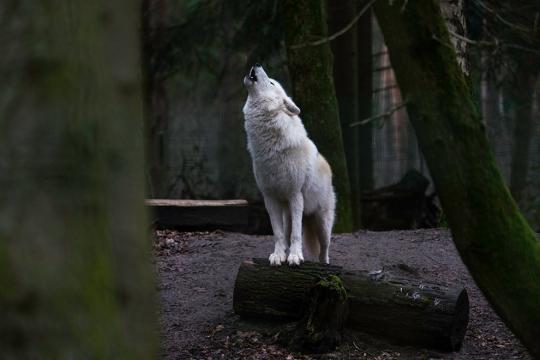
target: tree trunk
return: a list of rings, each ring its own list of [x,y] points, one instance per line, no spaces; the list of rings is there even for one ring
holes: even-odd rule
[[[515,83],[509,94],[516,109],[516,114],[514,124],[511,167],[510,185],[510,189],[515,201],[519,203],[526,186],[527,182],[529,163],[529,156],[531,141],[533,134],[533,124],[532,103],[536,79],[534,74],[529,73],[529,66],[525,63],[519,63]]]
[[[301,326],[305,323],[306,318],[313,319],[313,298],[309,294],[318,296],[316,309],[320,309],[317,319],[326,318],[330,332],[329,339],[335,339],[335,329],[340,329],[340,316],[347,316],[347,326],[356,329],[387,338],[392,341],[403,344],[434,348],[447,351],[458,349],[463,340],[468,321],[468,293],[462,288],[448,288],[440,284],[427,283],[417,279],[399,277],[386,272],[347,271],[337,266],[323,265],[318,263],[306,262],[299,267],[271,267],[266,259],[245,260],[240,267],[235,285],[233,303],[235,312],[241,316],[261,318],[280,318],[299,319],[304,317]],[[319,286],[321,278],[335,284],[334,277],[338,278],[347,293],[336,297],[340,292],[312,291]],[[332,323],[327,316],[330,312],[337,316]],[[320,320],[314,328],[323,333]],[[337,304],[335,309],[328,309],[328,303]],[[330,293],[330,298],[321,298],[322,293]],[[347,307],[340,299],[348,299]],[[304,309],[308,310],[306,315]]]
[[[337,195],[336,222],[334,229],[338,233],[352,230],[352,217],[350,197],[350,187],[339,119],[339,111],[336,99],[332,74],[332,57],[328,41],[315,46],[307,44],[327,36],[326,20],[322,0],[285,0],[280,2],[280,10],[284,26],[289,71],[292,82],[294,99],[302,111],[301,116],[309,135],[319,149],[320,153],[327,158],[332,168],[334,185]]]
[[[143,93],[144,116],[146,135],[146,174],[147,192],[151,198],[159,198],[168,196],[166,189],[167,177],[165,159],[165,137],[168,121],[168,104],[164,81],[158,65],[158,58],[165,37],[163,30],[165,23],[165,16],[166,4],[164,0],[142,0],[141,9],[141,28]]]
[[[399,0],[390,5],[385,1],[375,2],[375,11],[389,50],[391,61],[404,98],[408,100],[407,108],[450,226],[456,246],[465,264],[493,307],[503,319],[536,357],[540,356],[540,281],[540,244],[513,201],[496,166],[485,132],[484,126],[472,99],[471,91],[457,63],[455,54],[437,2],[429,0],[406,2]]]
[[[366,119],[372,116],[373,99],[373,75],[372,26],[372,11],[368,10],[359,20],[357,26],[358,54],[358,120]],[[373,146],[372,121],[366,124],[358,127],[359,135],[359,153],[358,157],[359,179],[359,187],[361,192],[374,189]]]
[[[358,107],[359,103],[358,90],[358,65],[357,38],[356,25],[345,33],[330,43],[334,59],[333,70],[336,94],[339,107],[339,117],[341,125],[351,192],[350,197],[353,221],[353,229],[358,229],[361,223],[360,204],[360,180],[359,169],[360,161],[359,134],[358,127],[350,128],[350,124],[358,120]],[[356,0],[346,0],[337,2],[327,0],[328,16],[328,30],[331,35],[341,30],[351,22],[356,14]]]
[[[0,99],[0,239],[0,357],[8,359],[153,359],[156,355],[153,272],[149,257],[149,245],[143,201],[144,185],[138,25],[139,3],[130,1],[26,1],[8,0],[0,3],[0,26],[4,39],[0,72],[3,82]]]

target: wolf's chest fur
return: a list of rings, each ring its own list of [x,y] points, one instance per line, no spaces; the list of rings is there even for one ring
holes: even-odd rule
[[[315,146],[308,138],[305,130],[299,118],[286,115],[279,115],[271,119],[247,118],[245,125],[248,141],[248,149],[252,157],[255,176],[258,186],[262,192],[272,194],[281,198],[302,190],[305,183],[311,172],[317,153]]]

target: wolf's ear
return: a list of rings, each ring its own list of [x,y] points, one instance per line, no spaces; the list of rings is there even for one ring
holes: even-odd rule
[[[285,97],[283,101],[284,103],[286,112],[290,115],[298,115],[300,114],[300,110],[292,100],[291,98],[287,97]]]

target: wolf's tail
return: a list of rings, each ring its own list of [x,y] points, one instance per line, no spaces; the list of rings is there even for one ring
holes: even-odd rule
[[[304,216],[302,224],[303,226],[303,242],[305,247],[310,255],[315,258],[319,257],[320,251],[320,245],[318,236],[318,232],[316,220],[314,216]]]

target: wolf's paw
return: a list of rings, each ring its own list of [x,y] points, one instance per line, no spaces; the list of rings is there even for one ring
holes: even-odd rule
[[[269,261],[271,266],[280,266],[282,262],[285,262],[286,258],[286,254],[283,252],[279,253],[273,252],[269,257]]]
[[[303,255],[300,253],[290,253],[287,260],[288,260],[289,267],[290,266],[297,266],[301,264],[304,260]]]

